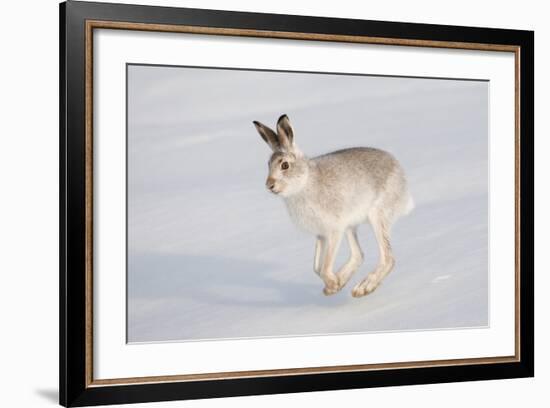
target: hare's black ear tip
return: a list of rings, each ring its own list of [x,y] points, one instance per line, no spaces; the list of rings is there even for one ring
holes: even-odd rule
[[[252,123],[257,127],[261,126],[259,125],[261,124],[257,121],[253,121]]]
[[[287,114],[284,114],[280,116],[278,120],[279,121],[286,120],[284,119],[288,120],[288,118]]]

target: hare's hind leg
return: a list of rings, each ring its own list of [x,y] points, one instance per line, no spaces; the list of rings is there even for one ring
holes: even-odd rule
[[[363,261],[363,254],[358,241],[357,236],[357,227],[356,226],[346,229],[346,235],[350,249],[350,256],[349,260],[345,263],[337,274],[339,282],[339,287],[342,288],[345,286],[351,277],[357,270]]]
[[[353,297],[358,297],[366,295],[374,291],[379,285],[386,275],[390,273],[395,263],[390,243],[390,231],[391,222],[388,220],[383,211],[379,210],[375,210],[372,214],[369,215],[369,219],[375,234],[379,249],[379,263],[375,270],[369,273],[367,277],[353,288],[352,293]]]

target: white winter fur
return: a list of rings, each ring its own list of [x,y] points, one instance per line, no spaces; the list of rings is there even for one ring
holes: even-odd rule
[[[363,254],[357,239],[357,226],[368,221],[373,229],[379,246],[379,262],[377,267],[363,280],[353,288],[352,293],[356,297],[365,295],[375,290],[384,278],[392,269],[395,263],[390,244],[390,229],[397,218],[410,212],[415,207],[408,190],[404,172],[397,160],[390,153],[374,148],[354,148],[336,151],[310,159],[303,155],[294,142],[294,133],[287,116],[283,115],[278,119],[277,132],[258,122],[253,122],[261,136],[273,151],[269,164],[269,174],[265,185],[270,191],[283,197],[291,218],[297,226],[317,236],[314,259],[314,269],[324,282],[326,295],[334,294],[344,287],[363,261]],[[335,257],[344,234],[350,247],[350,258],[336,273],[333,269]]]

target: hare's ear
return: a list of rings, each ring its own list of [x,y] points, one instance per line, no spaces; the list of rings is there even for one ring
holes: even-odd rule
[[[290,152],[294,150],[294,137],[293,130],[288,117],[285,113],[278,120],[277,125],[278,139],[282,149]]]
[[[263,124],[257,121],[252,121],[264,141],[268,144],[273,151],[277,151],[280,150],[280,145],[279,140],[276,133],[271,129]]]

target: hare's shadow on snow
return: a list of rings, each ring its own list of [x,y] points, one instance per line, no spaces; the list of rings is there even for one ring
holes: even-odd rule
[[[277,278],[277,271],[282,269],[280,264],[215,256],[155,254],[133,255],[129,262],[127,279],[128,289],[128,299],[155,300],[164,300],[182,298],[191,298],[203,304],[223,306],[268,307],[291,308],[310,305],[331,307],[349,301],[338,295],[326,297],[322,294],[323,282],[316,276],[311,268],[304,268],[303,274],[308,274],[307,283]]]

